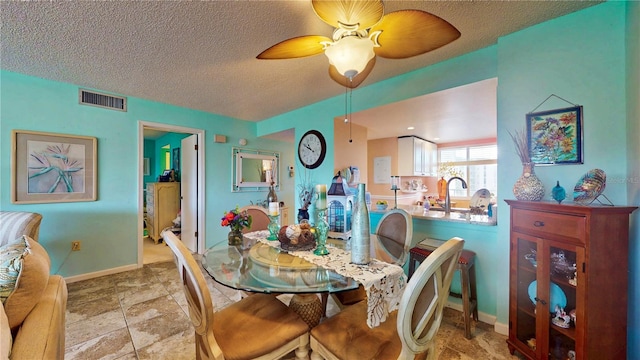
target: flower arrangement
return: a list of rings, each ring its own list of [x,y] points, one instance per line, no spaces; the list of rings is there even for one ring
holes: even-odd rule
[[[443,162],[439,164],[438,171],[439,176],[443,178],[447,178],[448,179],[457,176],[459,177],[463,175],[462,174],[458,169],[449,162]]]
[[[526,132],[522,131],[522,132],[516,130],[514,133],[508,132],[512,139],[516,148],[516,151],[520,159],[522,164],[526,164],[531,162],[531,158],[530,156],[527,137]]]
[[[221,219],[221,226],[229,226],[232,231],[240,231],[244,228],[250,228],[252,223],[252,217],[245,211],[240,211],[238,207],[236,207],[225,214]]]
[[[377,202],[376,200],[376,205],[386,205],[388,204],[387,201],[383,200],[378,200]]]

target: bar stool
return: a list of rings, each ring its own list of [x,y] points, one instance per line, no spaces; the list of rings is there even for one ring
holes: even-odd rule
[[[458,261],[457,268],[460,272],[461,286],[462,294],[450,292],[450,296],[456,297],[462,299],[464,320],[465,324],[465,338],[471,339],[471,315],[476,322],[478,319],[476,281],[476,277],[474,264],[475,260],[475,252],[468,250],[463,250]],[[409,267],[408,273],[409,279],[412,275],[416,268],[416,264],[425,260],[440,244],[444,243],[444,241],[431,239],[427,239],[410,250]]]

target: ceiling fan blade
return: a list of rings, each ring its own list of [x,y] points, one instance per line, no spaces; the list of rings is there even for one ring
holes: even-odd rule
[[[383,16],[384,12],[384,7],[381,0],[369,1],[337,0],[339,1],[312,0],[312,6],[317,16],[326,23],[335,28],[339,28],[340,24],[349,25],[358,25],[357,30],[367,29],[378,23]]]
[[[284,59],[306,57],[323,53],[324,49],[322,42],[332,42],[332,39],[324,36],[311,35],[309,36],[302,36],[288,39],[276,44],[265,50],[256,57],[259,59]]]
[[[382,20],[370,30],[370,35],[377,31],[381,31],[378,40],[380,47],[373,48],[376,55],[386,58],[400,59],[422,54],[431,51],[447,44],[459,38],[461,34],[455,27],[445,20],[432,14],[419,10],[402,10],[386,14]]]
[[[339,84],[346,87],[351,88],[355,88],[361,84],[366,78],[372,70],[374,66],[376,61],[375,55],[367,64],[364,70],[358,74],[351,80],[344,76],[340,74],[337,70],[335,66],[331,65],[329,67],[329,74],[332,79]]]

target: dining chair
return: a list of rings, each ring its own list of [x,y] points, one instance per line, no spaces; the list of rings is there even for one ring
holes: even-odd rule
[[[311,330],[311,360],[332,359],[436,359],[435,337],[442,320],[444,307],[449,295],[449,290],[458,259],[463,247],[464,240],[454,237],[438,248],[420,265],[407,285],[402,296],[398,310],[390,313],[387,319],[377,327],[371,329],[367,324],[367,302],[360,302],[347,308],[323,322]]]
[[[196,359],[239,359],[279,359],[295,351],[296,359],[306,359],[309,351],[309,340],[308,325],[292,310],[274,296],[267,294],[255,294],[214,313],[212,299],[201,269],[188,248],[171,231],[164,231],[163,239],[173,252],[187,302],[191,321],[195,329]]]
[[[267,210],[261,206],[253,205],[248,205],[239,209],[241,212],[246,211],[252,218],[252,223],[250,228],[243,228],[242,232],[245,233],[255,231],[264,230],[268,230],[268,226],[270,221]]]
[[[408,212],[402,209],[394,209],[385,213],[378,224],[375,231],[378,243],[372,245],[377,259],[401,266],[405,264],[408,258],[413,233],[412,218]]]
[[[402,209],[392,209],[384,214],[376,228],[375,234],[377,235],[371,244],[372,252],[376,259],[401,266],[405,264],[408,259],[409,250],[413,234],[412,219],[411,215],[406,211]],[[333,299],[340,309],[366,299],[366,292],[361,284],[357,289],[332,294]]]

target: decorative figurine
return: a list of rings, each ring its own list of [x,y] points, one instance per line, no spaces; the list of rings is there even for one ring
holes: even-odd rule
[[[557,181],[557,185],[552,189],[552,198],[558,202],[560,204],[566,197],[566,193],[565,189],[561,186],[560,187],[559,181]]]
[[[555,307],[555,311],[556,315],[552,320],[553,324],[562,328],[569,328],[571,319],[570,315],[565,312],[564,309],[556,305]]]

